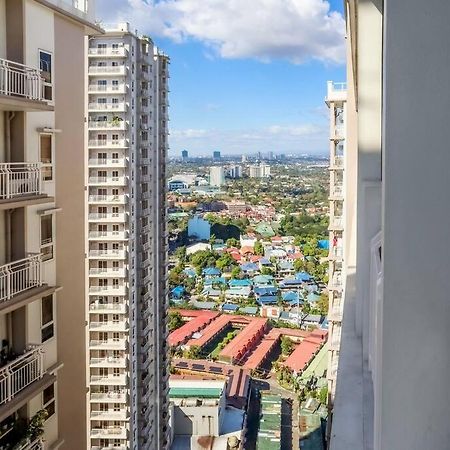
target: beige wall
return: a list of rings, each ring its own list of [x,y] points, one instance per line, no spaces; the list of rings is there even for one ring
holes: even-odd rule
[[[56,216],[57,240],[57,284],[63,286],[63,290],[58,294],[57,308],[58,312],[58,354],[65,367],[59,372],[58,392],[59,390],[60,435],[65,441],[64,448],[69,450],[86,448],[86,417],[85,318],[84,289],[85,285],[84,232],[84,120],[84,86],[84,30],[80,27],[55,15],[55,73],[55,98],[56,128],[63,132],[56,135],[56,205],[63,209]]]

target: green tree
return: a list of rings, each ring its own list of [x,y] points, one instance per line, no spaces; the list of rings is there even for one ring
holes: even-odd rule
[[[261,255],[261,257],[264,253],[264,248],[261,242],[262,241],[257,241],[254,246],[254,251],[255,255]]]
[[[175,252],[175,255],[181,263],[186,261],[186,247],[184,246],[180,246],[182,247],[178,247]]]
[[[183,321],[181,314],[177,311],[170,311],[168,315],[168,325],[169,331],[172,331],[182,326],[184,322]]]
[[[232,279],[235,279],[239,277],[241,273],[241,270],[239,266],[234,266],[231,272],[231,275]]]
[[[319,396],[318,397],[321,403],[326,405],[328,402],[328,390],[326,386],[322,388],[321,388],[319,392]]]
[[[292,352],[294,348],[292,340],[288,337],[286,336],[282,336],[280,345],[281,347],[282,354],[286,356],[289,356]]]
[[[227,247],[237,247],[237,249],[240,245],[240,241],[235,238],[228,238],[226,242]]]
[[[326,315],[328,314],[329,302],[329,297],[327,292],[322,292],[319,299],[318,300],[316,305],[321,315]]]
[[[230,255],[229,253],[224,253],[217,259],[216,263],[216,267],[221,270],[223,271],[224,269],[229,267],[235,265],[235,261],[234,260]]]

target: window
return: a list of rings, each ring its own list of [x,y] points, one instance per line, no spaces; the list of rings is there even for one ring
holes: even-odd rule
[[[43,297],[41,301],[41,343],[45,342],[54,336],[54,323],[53,300],[53,295],[48,295],[50,296]]]
[[[53,259],[53,215],[51,214],[41,215],[41,248],[40,248],[42,256],[42,261],[47,261]]]
[[[54,384],[53,384],[49,386],[43,391],[43,409],[47,410],[48,415],[47,420],[55,413],[55,395]]]
[[[50,181],[53,179],[52,160],[52,134],[40,134],[40,158],[42,165],[42,172],[44,181]]]
[[[40,50],[39,51],[39,57],[41,74],[44,80],[43,85],[44,83],[44,98],[49,101],[53,100],[52,91],[52,56],[50,53]]]
[[[119,90],[119,81],[117,80],[112,80],[112,90],[116,91]]]

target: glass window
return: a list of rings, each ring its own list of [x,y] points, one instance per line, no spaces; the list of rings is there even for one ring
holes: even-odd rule
[[[49,214],[41,215],[41,252],[43,261],[47,261],[53,259],[53,215]]]
[[[39,56],[41,75],[44,80],[44,98],[47,100],[53,100],[52,93],[52,56],[50,53],[40,50],[39,52]]]
[[[44,389],[43,394],[43,408],[47,411],[48,415],[47,419],[51,417],[55,412],[55,395],[54,384],[53,384]]]
[[[50,181],[53,179],[52,160],[52,134],[40,134],[40,158],[42,165],[42,172],[44,181]]]
[[[41,305],[41,341],[44,342],[48,340],[54,336],[54,321],[53,300],[53,296],[51,295],[42,298]]]

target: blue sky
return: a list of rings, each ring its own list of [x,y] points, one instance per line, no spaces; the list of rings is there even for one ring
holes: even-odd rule
[[[344,21],[342,15],[342,0],[199,0],[97,0],[97,17],[104,22],[128,21],[142,33],[150,35],[156,44],[171,57],[170,77],[170,153],[178,156],[184,147],[193,155],[210,155],[213,149],[220,149],[224,155],[261,152],[326,154],[328,150],[328,136],[327,113],[324,101],[327,80],[343,81],[345,77],[344,54]]]

